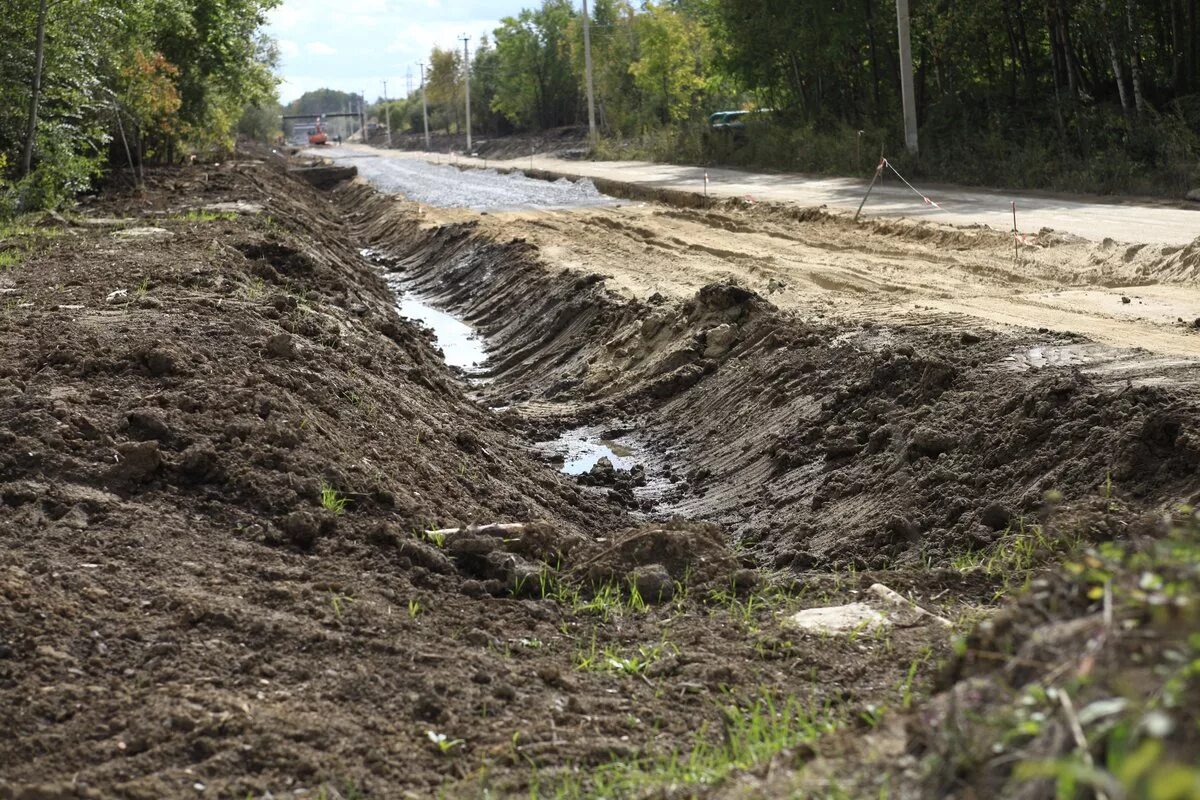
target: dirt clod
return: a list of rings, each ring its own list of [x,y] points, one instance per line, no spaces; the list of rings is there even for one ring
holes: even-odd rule
[[[636,588],[641,597],[648,602],[657,603],[670,601],[674,595],[674,585],[670,575],[662,565],[654,564],[636,567],[630,575],[630,580]]]
[[[108,477],[115,483],[133,486],[149,481],[154,477],[163,464],[158,442],[154,441],[117,444],[117,463],[109,470]]]
[[[302,346],[296,337],[287,333],[280,333],[272,336],[267,340],[266,347],[268,354],[277,358],[293,360],[300,357],[302,350]]]

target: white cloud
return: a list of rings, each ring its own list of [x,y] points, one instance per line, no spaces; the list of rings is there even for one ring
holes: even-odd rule
[[[325,87],[350,92],[365,91],[370,99],[382,93],[382,80],[389,80],[388,93],[394,97],[406,88],[408,70],[412,69],[414,89],[418,82],[416,62],[427,61],[432,46],[462,48],[457,36],[469,34],[473,53],[482,34],[490,37],[500,17],[518,13],[522,7],[535,4],[534,0],[342,0],[331,6],[329,0],[285,0],[268,14],[267,33],[279,39],[280,61],[280,98],[285,103],[310,90]],[[320,57],[320,70],[312,65]],[[337,53],[339,58],[326,58]]]

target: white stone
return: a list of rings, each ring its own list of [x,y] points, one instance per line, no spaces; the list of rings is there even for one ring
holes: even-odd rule
[[[785,625],[810,633],[843,633],[856,630],[869,631],[890,625],[886,616],[865,603],[857,602],[846,605],[806,609],[785,618]]]
[[[160,227],[133,227],[115,231],[112,235],[118,238],[144,238],[169,237],[172,235],[170,231]]]

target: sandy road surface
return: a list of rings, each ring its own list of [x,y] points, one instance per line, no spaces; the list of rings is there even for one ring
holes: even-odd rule
[[[1094,246],[1084,241],[1023,250],[1017,263],[1004,237],[984,231],[965,231],[891,224],[860,230],[836,219],[805,225],[748,211],[688,211],[645,205],[635,207],[490,215],[481,222],[498,236],[520,236],[537,246],[549,264],[610,275],[610,285],[643,299],[656,292],[685,297],[713,280],[735,280],[780,305],[811,316],[866,319],[885,324],[934,324],[954,327],[1009,326],[1077,333],[1109,346],[1142,348],[1166,356],[1200,356],[1200,333],[1192,323],[1200,314],[1200,290],[1193,281],[1197,263],[1177,271],[1182,251],[1163,255],[1163,249]],[[1095,359],[1093,352],[1078,363]]]
[[[655,293],[685,298],[712,281],[735,280],[778,304],[815,317],[861,319],[888,324],[929,324],[963,328],[1015,326],[1081,334],[1097,342],[1117,348],[1143,348],[1161,358],[1139,360],[1144,372],[1179,371],[1178,359],[1200,357],[1200,331],[1193,322],[1200,317],[1200,246],[1097,244],[1076,237],[1044,236],[1014,255],[1010,236],[983,227],[959,228],[938,217],[919,222],[877,219],[855,226],[845,214],[801,222],[788,213],[762,208],[726,208],[698,211],[637,202],[588,207],[591,192],[573,192],[576,207],[548,209],[567,194],[555,184],[421,163],[411,155],[393,151],[376,159],[360,148],[346,147],[321,154],[352,161],[372,184],[426,202],[440,195],[455,199],[454,207],[428,211],[431,222],[472,218],[499,239],[520,237],[537,246],[547,265],[606,274],[611,286],[640,299]],[[476,182],[482,183],[480,199],[491,211],[483,217],[456,201]],[[497,202],[493,186],[512,187],[512,202]],[[1100,353],[1071,356],[1080,364],[1106,360]],[[1181,210],[1162,208],[1150,212],[1200,217]]]
[[[1007,233],[1012,228],[1011,201],[1017,201],[1019,230],[1032,234],[1046,227],[1099,241],[1109,237],[1116,241],[1184,245],[1200,236],[1200,204],[1181,205],[1167,202],[1110,200],[1084,197],[997,191],[916,183],[941,209],[925,205],[919,196],[888,172],[885,181],[874,189],[865,211],[869,216],[910,217],[959,225],[984,224]],[[537,168],[579,177],[599,177],[657,188],[702,192],[705,171],[710,177],[709,193],[721,197],[742,197],[748,195],[757,200],[786,202],[854,211],[863,197],[869,181],[849,178],[820,178],[788,173],[764,174],[729,169],[693,167],[633,161],[577,161],[534,155],[531,164]],[[447,162],[447,154],[379,150],[358,145],[346,145],[339,151],[325,150],[321,153],[333,157],[366,152],[388,158]],[[529,168],[531,159],[491,160],[454,157],[457,162],[506,168]]]

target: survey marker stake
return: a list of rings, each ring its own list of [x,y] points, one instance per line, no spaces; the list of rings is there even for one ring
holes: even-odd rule
[[[1014,247],[1014,262],[1019,261],[1019,237],[1016,214],[1016,205],[1014,199],[1011,203],[1013,222],[1013,228],[1012,228]]]
[[[868,189],[855,214],[854,221],[857,222],[863,208],[872,191],[874,186],[880,177],[886,163],[886,159],[881,155],[880,160]]]

